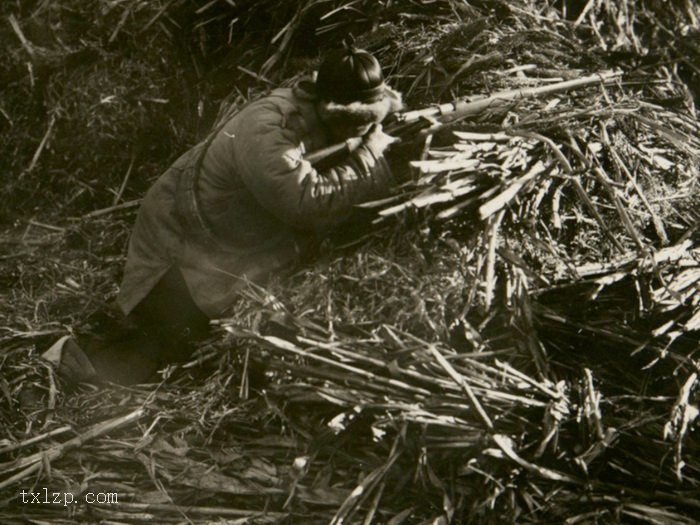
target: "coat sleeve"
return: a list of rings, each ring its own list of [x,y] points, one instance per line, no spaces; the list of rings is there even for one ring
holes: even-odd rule
[[[301,230],[323,231],[344,221],[349,217],[356,204],[385,197],[395,181],[387,164],[379,153],[364,145],[355,150],[342,162],[322,171],[317,170],[303,158],[302,136],[284,125],[285,117],[274,103],[262,103],[243,116],[234,150],[240,176],[247,187],[261,204],[284,223]]]

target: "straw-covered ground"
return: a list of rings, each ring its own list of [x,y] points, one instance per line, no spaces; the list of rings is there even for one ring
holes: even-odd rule
[[[2,232],[0,238],[0,523],[486,523],[696,523],[700,513],[700,450],[697,442],[700,285],[698,167],[700,136],[695,105],[700,94],[700,10],[694,1],[376,0],[259,1],[9,0],[0,3],[0,38],[6,51],[0,70]],[[165,370],[159,385],[101,388],[66,385],[37,355],[66,330],[100,329],[103,309],[115,295],[138,199],[169,163],[236,107],[313,69],[322,51],[350,35],[381,59],[390,83],[403,92],[410,108],[602,75],[573,89],[491,105],[478,116],[443,123],[396,147],[393,162],[406,181],[390,200],[367,204],[362,231],[341,231],[320,247],[316,259],[261,288],[251,287],[241,295],[234,318],[220,320],[192,363]],[[74,494],[76,504],[22,503],[21,492]],[[117,493],[110,502],[84,502],[95,493]]]

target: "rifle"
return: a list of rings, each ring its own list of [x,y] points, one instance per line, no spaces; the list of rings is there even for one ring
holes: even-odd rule
[[[434,131],[443,126],[463,119],[477,116],[487,111],[501,109],[513,102],[528,98],[534,98],[553,93],[567,91],[597,83],[610,84],[620,78],[621,72],[606,71],[580,78],[532,88],[515,89],[503,91],[490,96],[482,96],[460,99],[444,104],[436,105],[421,109],[397,113],[391,116],[389,125],[384,130],[387,134],[401,138],[429,127]],[[361,146],[363,141],[363,137],[352,137],[344,141],[312,152],[305,156],[305,160],[315,165],[329,158],[337,155],[349,153]]]

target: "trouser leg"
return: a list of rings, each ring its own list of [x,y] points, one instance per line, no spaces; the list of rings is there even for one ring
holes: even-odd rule
[[[130,315],[130,320],[148,336],[158,341],[158,350],[156,355],[150,355],[154,359],[163,363],[183,361],[190,357],[194,349],[194,343],[207,336],[209,325],[209,319],[197,306],[191,296],[180,271],[176,267],[172,267],[133,311]]]
[[[193,301],[180,271],[173,266],[154,287],[128,317],[117,321],[115,329],[107,329],[105,334],[81,336],[78,341],[96,370],[99,379],[125,384],[133,384],[149,380],[159,368],[167,364],[187,360],[193,352],[197,342],[207,336],[209,320]]]

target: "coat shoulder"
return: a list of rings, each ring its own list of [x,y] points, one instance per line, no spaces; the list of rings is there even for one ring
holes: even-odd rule
[[[245,129],[251,130],[251,126],[257,127],[261,125],[275,125],[292,131],[297,137],[302,138],[312,135],[319,125],[315,107],[315,97],[301,90],[296,86],[292,88],[280,88],[273,91],[268,95],[252,103],[239,114],[240,119],[239,123]]]

